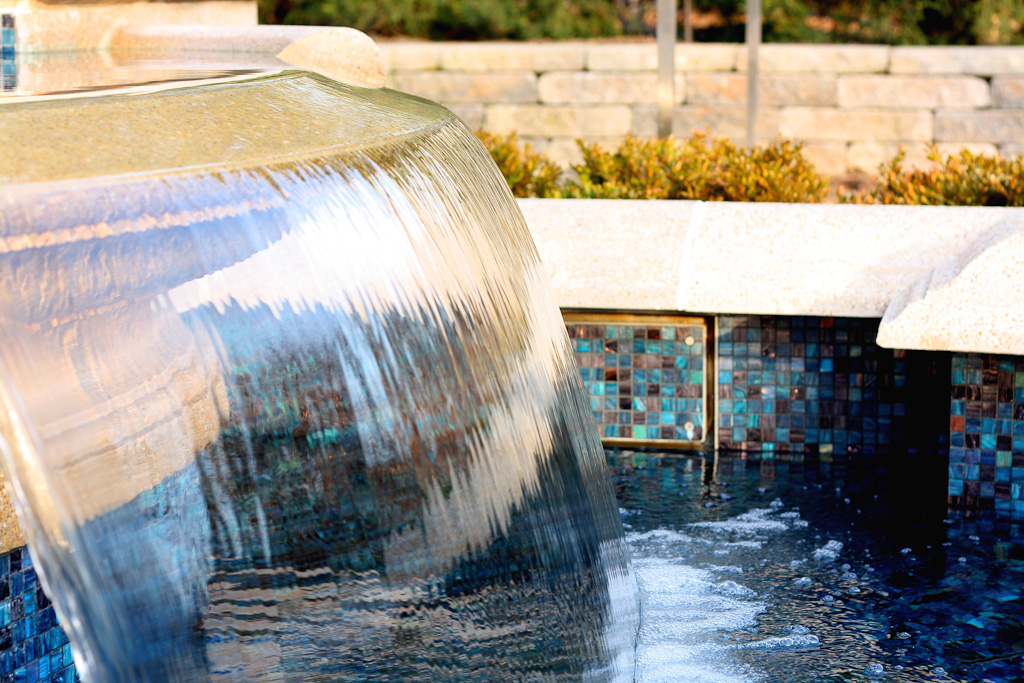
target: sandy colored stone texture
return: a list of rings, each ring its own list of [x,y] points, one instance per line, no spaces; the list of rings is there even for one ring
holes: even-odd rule
[[[256,2],[252,0],[200,0],[184,2],[41,2],[31,0],[17,3],[15,10],[17,43],[16,49],[19,53],[90,49],[108,47],[116,32],[128,26],[149,25],[220,25],[255,26],[257,22]]]
[[[836,90],[836,77],[831,75],[765,75],[758,80],[760,104],[766,106],[798,105],[809,106],[833,106],[837,105]],[[747,74],[717,72],[713,73],[695,73],[688,76],[686,102],[693,104],[738,106],[747,104]]]
[[[891,48],[883,45],[823,45],[801,44],[765,44],[760,47],[759,57],[760,69],[764,72],[858,73],[880,73],[888,70]],[[737,70],[746,71],[748,62],[749,50],[741,46],[738,52]]]
[[[655,103],[658,89],[657,76],[653,73],[615,72],[611,71],[601,72],[561,71],[545,73],[539,79],[539,99],[544,104],[620,104]],[[675,80],[675,102],[680,103],[685,99],[686,93],[685,75],[677,72]]]
[[[653,42],[635,43],[594,44],[588,47],[586,55],[586,68],[590,71],[657,71],[657,47]],[[675,64],[677,69],[683,71],[733,71],[736,66],[738,46],[734,44],[716,43],[696,43],[692,44],[678,43],[675,50]]]
[[[878,332],[878,344],[894,348],[961,351],[1017,355],[1024,353],[1024,308],[1021,304],[1020,292],[1024,286],[1024,231],[1020,220],[1007,220],[978,233],[973,242],[959,252],[950,249],[945,258],[932,263],[933,268],[892,301],[886,310]]]
[[[868,110],[862,111],[809,107],[788,107],[781,110],[778,132],[785,137],[814,141],[872,140],[879,141],[930,141],[933,134],[933,114],[927,110],[898,110],[888,111]]]
[[[989,46],[975,46],[965,47],[910,46],[892,48],[891,62],[889,72],[896,73],[968,74],[981,76],[1010,75],[1024,73],[1024,47],[1018,46],[1001,47]]]
[[[873,107],[887,109],[926,108],[981,108],[990,106],[991,102],[988,83],[983,78],[972,76],[902,76],[880,75],[843,75],[838,78],[838,103],[840,107]]]
[[[114,32],[109,41],[111,47],[120,51],[142,53],[161,52],[186,58],[190,52],[215,53],[229,53],[235,55],[252,55],[255,59],[273,57],[283,65],[316,72],[338,81],[366,87],[382,87],[385,81],[384,61],[375,43],[362,32],[348,28],[292,26],[193,26],[149,25],[124,27]]]
[[[0,555],[17,548],[24,546],[26,542],[23,531],[19,523],[4,481],[0,477]]]
[[[746,133],[746,109],[742,107],[717,107],[693,105],[684,105],[675,108],[673,114],[672,133],[678,137],[688,137],[697,132],[701,132],[729,138],[737,142],[744,140]],[[633,106],[632,134],[643,137],[653,137],[657,136],[656,107],[648,105]],[[758,112],[757,140],[760,144],[769,141],[778,136],[779,108],[763,107]]]
[[[952,254],[959,254],[986,231],[1005,224],[1024,228],[1024,210],[980,207],[929,207],[705,203],[700,210],[691,212],[677,303],[679,310],[780,315],[823,315],[880,318],[893,300]]]
[[[896,348],[1024,354],[1024,309],[1017,294],[1024,285],[1024,210],[1008,208],[822,205],[622,200],[525,200],[518,200],[553,284],[557,303],[564,308],[595,308],[724,314],[805,315],[884,318],[878,342]]]
[[[623,105],[567,105],[545,106],[537,104],[513,105],[496,104],[487,107],[485,111],[484,126],[487,130],[502,134],[516,132],[521,136],[554,137],[606,137],[623,136],[631,132],[632,118],[630,107]]]
[[[554,42],[542,44],[515,42],[495,42],[479,43],[468,42],[464,43],[445,43],[441,50],[440,63],[441,69],[453,71],[519,71],[526,70],[539,72],[559,70],[581,70],[584,66],[587,47],[585,43],[567,42]]]
[[[554,200],[520,199],[519,203],[554,289],[556,303],[563,308],[588,308],[674,310],[679,277],[679,268],[684,256],[684,242],[690,215],[697,203],[682,201],[604,200]]]
[[[1003,107],[1024,107],[1024,77],[1016,76],[1001,76],[993,78],[991,87],[992,93],[993,106],[998,108]]]
[[[935,140],[940,141],[956,141],[1000,143],[1014,143],[1024,140],[1024,117],[1019,109],[994,109],[974,111],[972,110],[938,110],[935,114]]]
[[[421,71],[404,72],[393,73],[391,82],[396,89],[443,103],[461,103],[486,102],[507,103],[536,102],[538,98],[538,78],[533,71],[464,72]]]

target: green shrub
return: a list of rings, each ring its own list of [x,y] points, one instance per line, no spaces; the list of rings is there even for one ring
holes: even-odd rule
[[[1002,206],[1024,206],[1024,157],[1005,159],[973,153],[965,149],[944,159],[933,145],[928,155],[933,165],[924,169],[904,169],[905,150],[901,150],[895,158],[881,165],[873,189],[855,193],[839,193],[840,202],[851,203],[928,205]]]
[[[562,170],[544,155],[535,153],[530,143],[519,144],[515,132],[505,136],[480,131],[476,133],[492,156],[516,197],[533,197],[550,198],[558,195],[557,181]]]
[[[260,20],[264,23],[281,23],[349,26],[370,33],[386,36],[400,35],[441,40],[459,40],[561,38],[612,36],[622,33],[619,10],[615,2],[606,0],[420,0],[259,0]]]
[[[480,136],[517,197],[619,198],[624,199],[684,199],[740,201],[817,202],[825,197],[829,185],[803,156],[799,144],[782,140],[751,149],[740,148],[728,140],[699,134],[685,140],[671,138],[646,140],[628,136],[615,152],[605,151],[600,145],[577,142],[583,155],[583,163],[573,166],[579,179],[559,181],[559,168],[544,156],[534,152],[529,144],[521,145],[514,136],[497,136],[480,131]]]
[[[580,179],[564,185],[564,196],[586,198],[670,199],[784,202],[817,202],[824,198],[828,188],[826,180],[816,173],[812,165],[802,156],[800,144],[782,140],[750,149],[738,147],[729,140],[698,134],[686,140],[673,138],[643,140],[629,136],[615,152],[607,152],[600,145],[579,143],[584,157],[583,163],[574,167]]]

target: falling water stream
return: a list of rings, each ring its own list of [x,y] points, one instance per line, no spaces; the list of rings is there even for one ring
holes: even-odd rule
[[[90,681],[630,681],[637,616],[636,590],[610,482],[560,318],[524,223],[502,178],[473,134],[443,108],[408,95],[343,86],[306,73],[286,72],[83,97],[37,97],[0,103],[0,135],[18,134],[0,169],[0,395],[4,460],[40,573],[70,635],[82,676]]]

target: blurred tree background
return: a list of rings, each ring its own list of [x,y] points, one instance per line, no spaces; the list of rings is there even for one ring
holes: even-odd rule
[[[655,0],[259,0],[261,22],[351,26],[380,37],[402,36],[440,40],[546,39],[654,35]],[[850,42],[916,45],[1007,45],[1024,43],[1024,0],[763,0],[764,40],[771,42]],[[745,0],[694,0],[693,24],[696,41],[743,41]]]

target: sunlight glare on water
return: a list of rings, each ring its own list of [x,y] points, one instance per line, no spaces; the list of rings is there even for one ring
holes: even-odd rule
[[[5,413],[6,471],[13,479],[39,572],[73,641],[78,667],[92,683],[135,681],[629,681],[637,616],[635,586],[601,450],[559,315],[526,227],[500,174],[474,135],[444,109],[410,96],[343,86],[309,74],[287,73],[217,86],[112,98],[0,104],[0,124],[32,126],[50,116],[104,120],[76,172],[100,174],[45,183],[43,166],[10,168],[24,180],[0,189],[0,397]],[[186,119],[162,125],[204,127],[220,111],[234,136],[222,149],[234,164],[211,168],[194,161],[170,174],[148,165],[187,158],[190,136],[160,135],[144,158],[95,159],[104,151],[126,147],[115,136],[155,123],[149,118],[175,106]],[[258,148],[277,155],[267,163],[249,164],[245,150]],[[51,144],[80,145],[50,127]],[[275,122],[290,106],[303,117]],[[289,139],[306,145],[289,155]]]

